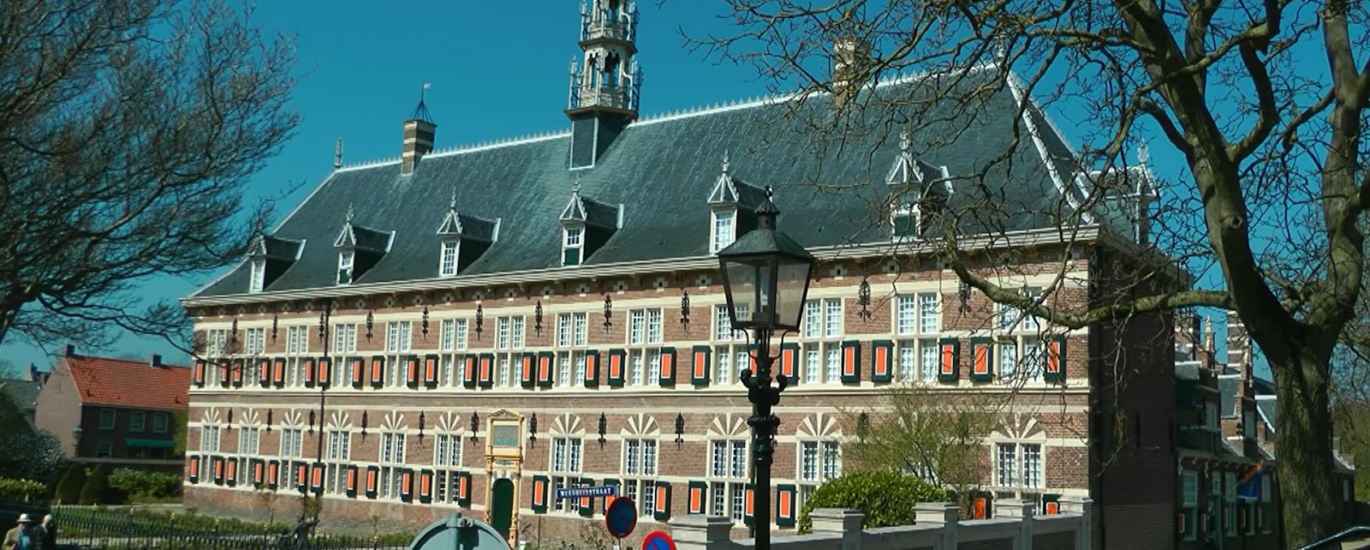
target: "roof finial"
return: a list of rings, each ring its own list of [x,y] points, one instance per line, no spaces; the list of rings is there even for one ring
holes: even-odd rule
[[[454,187],[451,192],[449,203],[449,210],[455,210],[456,200],[456,188]]]
[[[767,184],[765,188],[766,195],[768,200],[772,199],[774,195],[773,189],[771,185]]]
[[[725,175],[729,173],[730,165],[729,151],[726,148],[723,156],[722,167],[722,171]]]
[[[348,208],[346,212],[345,219],[346,223],[350,224],[353,220],[354,216],[354,205],[350,202]]]
[[[425,98],[426,90],[431,87],[431,83],[424,82],[421,87],[420,100],[410,117],[410,120],[417,120],[436,125],[433,120],[431,114],[426,107]]]
[[[334,166],[335,170],[342,166],[343,152],[343,139],[339,136],[336,143],[335,150],[335,157]]]
[[[573,182],[572,190],[574,195],[578,195],[580,190],[580,175],[581,174],[577,173]]]
[[[901,152],[907,153],[911,146],[911,137],[909,132],[906,130],[901,132],[900,137],[900,148]]]
[[[1139,164],[1146,164],[1149,160],[1149,150],[1146,141],[1142,141],[1138,146],[1137,157]]]

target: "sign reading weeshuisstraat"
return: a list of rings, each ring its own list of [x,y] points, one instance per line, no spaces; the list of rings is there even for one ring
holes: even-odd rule
[[[594,487],[566,488],[560,488],[555,490],[555,499],[562,500],[571,498],[592,497],[601,497],[614,496],[616,493],[616,487],[611,485],[610,486]]]

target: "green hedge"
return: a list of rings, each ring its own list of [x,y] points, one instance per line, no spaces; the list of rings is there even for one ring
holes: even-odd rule
[[[914,505],[920,502],[945,502],[947,497],[945,492],[930,485],[917,477],[890,470],[852,472],[823,484],[808,498],[801,512],[798,527],[799,533],[810,533],[812,526],[810,516],[811,511],[818,508],[840,508],[861,510],[866,516],[862,528],[914,525],[915,514]]]
[[[132,502],[156,501],[176,498],[181,495],[182,479],[180,475],[130,469],[126,468],[118,468],[109,476],[109,483],[111,487],[121,492]]]
[[[97,465],[90,474],[80,492],[79,504],[86,505],[103,504],[107,503],[110,495],[108,473],[103,465]]]
[[[79,504],[80,493],[86,482],[87,476],[83,465],[79,463],[71,463],[67,472],[61,479],[56,492],[56,500],[62,504]]]
[[[13,501],[28,502],[43,500],[47,495],[47,488],[44,484],[26,479],[20,479],[0,478],[0,498]]]

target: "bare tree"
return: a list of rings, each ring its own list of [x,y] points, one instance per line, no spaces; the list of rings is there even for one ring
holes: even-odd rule
[[[809,117],[815,127],[827,130],[827,147],[844,147],[853,133],[902,129],[918,140],[915,149],[946,147],[986,112],[990,98],[1007,90],[1022,99],[1005,130],[1012,136],[990,163],[940,179],[955,183],[963,203],[948,205],[935,245],[938,254],[963,282],[992,299],[1067,328],[1122,322],[1183,307],[1204,306],[1235,310],[1272,366],[1278,398],[1279,480],[1287,544],[1301,545],[1331,533],[1338,525],[1332,452],[1329,365],[1341,334],[1362,303],[1365,209],[1370,206],[1370,191],[1364,186],[1365,132],[1370,95],[1369,13],[1364,3],[1336,0],[1319,3],[1236,0],[1010,2],[727,0],[735,34],[693,39],[708,54],[752,65],[779,91],[800,90],[791,114],[798,119],[812,94],[834,92],[844,116]],[[1063,307],[1052,297],[1069,278],[1063,260],[1054,286],[1033,297],[1011,287],[1013,261],[988,253],[967,261],[962,245],[973,238],[1013,245],[1009,219],[1026,215],[1046,216],[1061,228],[1061,246],[1075,246],[1080,229],[1092,226],[1131,227],[1126,257],[1115,263],[1106,289],[1091,284],[1088,304]],[[1040,145],[1032,124],[1045,124],[1036,109],[1067,113],[1081,146],[1067,161],[1061,201],[1052,208],[1027,213],[985,184]],[[1136,204],[1146,167],[1128,166],[1128,153],[1153,136],[1184,162],[1180,170],[1154,177],[1162,197],[1152,204]],[[869,46],[869,57],[840,59],[833,72],[832,44]],[[854,89],[916,71],[924,75],[915,86]]]
[[[204,273],[241,259],[251,234],[269,214],[270,201],[245,209],[244,193],[247,180],[290,137],[300,118],[285,106],[294,85],[293,42],[287,37],[264,38],[249,16],[214,0],[180,3],[163,0],[0,0],[0,151],[0,343],[14,333],[38,343],[69,339],[96,346],[107,342],[113,326],[165,338],[184,346],[187,323],[178,305],[160,303],[138,314],[137,284],[152,276],[186,276]]]

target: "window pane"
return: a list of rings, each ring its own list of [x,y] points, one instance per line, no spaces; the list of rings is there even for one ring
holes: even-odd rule
[[[897,330],[898,334],[903,335],[913,334],[915,330],[915,297],[911,296],[898,296],[896,304],[896,316]]]

